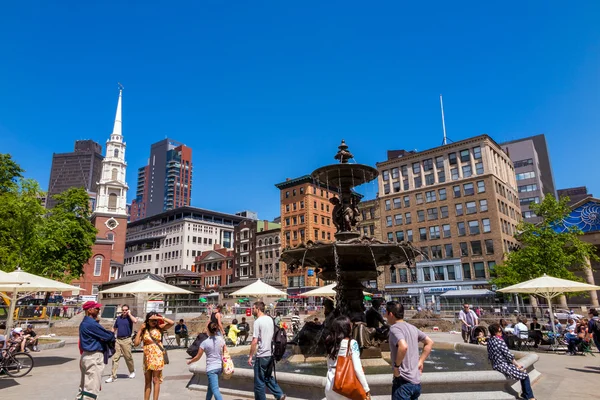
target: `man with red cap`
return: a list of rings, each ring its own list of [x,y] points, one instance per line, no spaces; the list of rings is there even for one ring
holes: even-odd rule
[[[100,390],[101,382],[101,375],[103,371],[105,363],[104,352],[107,343],[114,341],[114,333],[104,328],[98,323],[97,318],[102,305],[94,301],[88,301],[82,305],[85,315],[79,327],[79,344],[81,353],[80,366],[81,375],[80,390],[77,399],[84,400],[97,399]]]

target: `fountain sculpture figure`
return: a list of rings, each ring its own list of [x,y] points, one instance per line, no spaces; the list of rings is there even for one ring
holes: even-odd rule
[[[412,262],[421,252],[409,242],[385,242],[369,237],[362,237],[356,226],[360,217],[358,207],[361,197],[353,188],[376,179],[379,172],[370,166],[348,162],[354,157],[343,139],[334,158],[340,162],[316,169],[311,175],[315,183],[329,187],[332,191],[337,192],[339,197],[332,197],[329,202],[333,205],[332,219],[337,231],[334,242],[309,241],[294,248],[286,248],[281,255],[281,259],[287,264],[288,272],[307,266],[314,267],[318,277],[324,280],[336,280],[336,302],[335,315],[346,315],[354,322],[364,321],[363,294],[365,288],[361,282],[376,279],[379,273],[377,269],[378,265],[395,265]],[[310,332],[310,336],[314,338],[314,332]]]

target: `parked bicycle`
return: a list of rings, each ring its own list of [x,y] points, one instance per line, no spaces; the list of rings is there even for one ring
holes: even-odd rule
[[[10,346],[1,352],[0,363],[0,373],[4,372],[8,375],[16,378],[25,376],[31,371],[34,365],[34,359],[27,353],[18,352],[17,344],[13,342],[10,342]]]

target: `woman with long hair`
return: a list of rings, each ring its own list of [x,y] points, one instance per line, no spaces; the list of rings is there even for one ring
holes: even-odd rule
[[[222,336],[218,335],[219,329],[219,325],[215,322],[211,322],[207,325],[209,337],[201,343],[197,355],[186,363],[190,364],[197,361],[206,353],[206,372],[208,380],[208,387],[206,396],[206,400],[211,400],[214,395],[215,400],[222,400],[219,388],[219,376],[222,372],[222,362],[223,354],[226,349],[226,344]]]
[[[334,319],[331,324],[330,332],[325,341],[328,356],[327,360],[328,366],[327,379],[325,393],[327,400],[346,400],[347,398],[333,391],[333,387],[338,357],[352,357],[352,361],[356,375],[368,396],[370,391],[360,360],[360,351],[357,341],[350,339],[352,328],[352,324],[349,318],[345,316],[341,316]],[[348,347],[350,351],[348,354]]]
[[[488,358],[492,365],[493,369],[500,372],[509,378],[520,380],[522,389],[521,398],[528,400],[535,400],[531,387],[531,383],[527,371],[516,361],[514,355],[509,350],[505,342],[502,338],[502,327],[498,324],[493,324],[488,327],[490,335],[487,346],[488,352]]]
[[[162,371],[165,366],[162,341],[163,333],[174,325],[174,321],[160,315],[155,311],[147,313],[145,320],[137,334],[134,340],[134,346],[138,346],[142,341],[143,345],[143,370],[145,379],[144,400],[150,400],[150,396],[153,391],[153,400],[159,400],[160,386],[163,380]]]

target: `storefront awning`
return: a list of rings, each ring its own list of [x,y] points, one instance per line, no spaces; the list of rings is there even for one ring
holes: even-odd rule
[[[495,294],[494,292],[486,289],[472,289],[470,290],[454,290],[446,292],[440,295],[440,297],[466,297],[464,298],[470,297],[474,297],[491,296]]]

